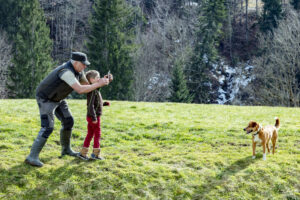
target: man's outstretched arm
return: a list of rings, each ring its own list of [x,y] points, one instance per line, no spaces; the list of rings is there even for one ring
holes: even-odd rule
[[[76,82],[70,86],[75,90],[73,91],[75,91],[79,94],[89,93],[90,92],[98,88],[105,86],[109,84],[109,80],[106,78],[103,78],[99,79],[99,81],[93,84],[87,85],[82,85],[78,82]]]
[[[82,94],[87,93],[96,89],[100,87],[102,87],[109,84],[109,79],[107,78],[103,78],[99,79],[99,81],[93,84],[89,84],[86,78],[81,78],[80,82],[76,79],[73,73],[72,73],[68,70],[61,72],[60,78],[64,81],[76,91],[77,93]]]

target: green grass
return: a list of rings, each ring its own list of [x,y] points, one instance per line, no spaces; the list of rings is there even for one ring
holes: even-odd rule
[[[290,199],[300,199],[300,109],[296,108],[266,107],[246,107],[211,105],[160,103],[111,102],[111,106],[105,108],[102,118],[102,154],[107,160],[85,162],[72,157],[59,158],[60,152],[59,133],[60,125],[58,120],[55,121],[55,129],[39,157],[46,164],[41,168],[36,168],[25,164],[24,160],[27,155],[40,127],[38,109],[35,100],[0,100],[0,199],[151,199]],[[274,116],[281,118],[278,145],[275,155],[267,155],[267,161],[262,161],[262,147],[257,147],[258,159],[252,160],[251,136],[245,134],[242,130],[252,118],[263,125],[275,123]],[[69,100],[69,106],[75,119],[72,143],[73,149],[80,150],[86,134],[86,102],[82,100]]]

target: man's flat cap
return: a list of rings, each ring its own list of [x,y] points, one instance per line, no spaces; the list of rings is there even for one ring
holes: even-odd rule
[[[87,59],[87,55],[85,53],[79,52],[72,52],[71,57],[71,59],[75,61],[79,61],[86,65],[90,65],[90,63]]]

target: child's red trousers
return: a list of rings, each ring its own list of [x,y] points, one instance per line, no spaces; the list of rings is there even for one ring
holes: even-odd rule
[[[94,144],[93,148],[100,148],[101,128],[100,130],[100,118],[101,117],[97,116],[97,123],[94,124],[92,121],[94,120],[91,117],[87,116],[87,118],[86,118],[88,123],[87,127],[88,131],[86,138],[85,138],[83,147],[84,147],[88,148],[93,137],[94,137]]]

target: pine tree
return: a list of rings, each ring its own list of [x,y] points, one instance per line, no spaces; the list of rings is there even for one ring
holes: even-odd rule
[[[8,86],[12,93],[18,98],[27,98],[35,96],[35,90],[37,86],[47,73],[48,73],[52,66],[52,60],[50,56],[52,48],[52,42],[49,37],[49,29],[46,24],[43,12],[38,1],[39,0],[25,0],[21,2],[22,11],[18,22],[19,26],[18,31],[14,40],[15,44],[15,52],[12,60],[13,64],[13,67],[9,68],[9,77],[12,84]]]
[[[212,67],[218,57],[218,52],[217,48],[220,40],[223,34],[222,29],[223,24],[226,17],[226,11],[224,3],[224,0],[206,0],[202,2],[202,6],[200,12],[201,16],[199,19],[199,26],[197,38],[197,43],[190,64],[187,68],[187,72],[188,86],[191,93],[195,95],[193,101],[197,103],[207,103],[211,102],[211,84],[209,74]]]
[[[293,9],[299,10],[300,8],[300,0],[292,0],[291,3],[291,5],[295,8]]]
[[[278,20],[282,19],[282,6],[280,0],[262,0],[264,4],[263,9],[263,13],[260,20],[260,28],[262,32],[266,33],[270,31],[272,32],[273,29],[278,27]]]
[[[171,91],[171,94],[169,98],[169,101],[174,102],[182,102],[189,103],[191,102],[193,98],[189,93],[189,91],[187,87],[186,78],[185,78],[181,61],[177,61],[173,70],[172,82],[170,87]]]
[[[157,2],[156,1],[158,0],[141,0],[141,2],[140,3],[143,10],[145,12],[148,14],[152,14],[153,13],[156,6],[157,6]]]
[[[18,28],[18,22],[19,14],[21,9],[20,4],[21,0],[0,0],[0,29],[4,29],[9,35],[11,37],[15,36],[16,33]]]
[[[107,87],[101,88],[101,92],[104,98],[108,99],[129,100],[133,98],[132,84],[133,82],[133,61],[130,54],[133,50],[132,41],[132,28],[129,28],[133,19],[129,12],[130,10],[122,0],[97,0],[93,8],[94,12],[90,20],[91,27],[91,31],[87,45],[89,54],[88,54],[91,61],[91,67],[99,71],[101,76],[103,76],[107,74],[109,70],[114,75],[114,81]]]

